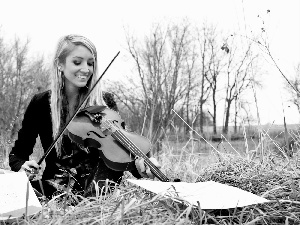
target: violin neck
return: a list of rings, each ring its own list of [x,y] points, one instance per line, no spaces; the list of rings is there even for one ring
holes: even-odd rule
[[[145,155],[143,151],[142,151],[128,138],[122,132],[118,130],[117,130],[110,135],[122,144],[122,145],[136,157],[141,157],[143,158],[145,163],[150,169],[153,174],[160,180],[164,182],[169,182],[170,180],[161,172],[159,168],[153,164],[149,158]]]
[[[150,169],[153,174],[159,179],[164,182],[169,182],[170,180],[152,163],[146,155],[142,152],[142,155],[140,157],[144,158],[145,163]]]

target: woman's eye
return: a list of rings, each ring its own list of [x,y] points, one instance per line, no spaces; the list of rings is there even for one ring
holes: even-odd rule
[[[74,61],[72,62],[76,65],[80,65],[81,62],[79,61]]]
[[[89,65],[87,66],[94,66],[94,63],[92,62],[87,64]]]

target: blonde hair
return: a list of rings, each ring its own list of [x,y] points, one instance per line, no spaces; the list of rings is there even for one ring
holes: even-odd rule
[[[91,88],[94,85],[98,78],[97,58],[97,54],[96,49],[93,43],[88,39],[82,36],[78,35],[68,35],[61,38],[58,43],[53,62],[53,70],[51,74],[51,96],[50,101],[52,124],[53,138],[55,139],[64,125],[63,105],[64,93],[64,79],[62,74],[59,69],[59,63],[65,63],[67,56],[73,51],[75,47],[80,45],[86,47],[92,54],[94,59],[94,63],[93,74],[89,80],[87,84],[87,88],[82,88],[79,92],[79,101],[77,104],[83,100],[84,96]],[[101,89],[100,83],[98,83],[91,93],[89,97],[86,101],[84,105],[88,106],[95,105],[106,105],[103,99],[103,95]],[[61,144],[62,137],[57,142],[55,147],[58,156],[62,155],[61,154]]]

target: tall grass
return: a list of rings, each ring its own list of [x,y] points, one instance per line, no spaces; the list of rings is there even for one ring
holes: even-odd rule
[[[211,180],[240,188],[271,200],[269,203],[226,210],[201,210],[201,204],[193,206],[159,195],[153,194],[126,181],[126,178],[132,178],[131,174],[126,172],[123,181],[119,187],[111,190],[108,184],[101,189],[95,183],[96,196],[86,198],[70,193],[63,193],[48,202],[43,202],[43,211],[31,217],[27,220],[20,218],[16,224],[65,224],[300,224],[300,156],[298,151],[291,156],[286,155],[286,151],[280,142],[267,129],[261,133],[259,140],[250,138],[245,135],[242,141],[231,141],[222,136],[222,141],[215,143],[205,140],[201,140],[195,133],[191,134],[185,142],[172,138],[167,138],[162,144],[163,148],[158,157],[162,166],[161,170],[171,179],[177,178],[187,182],[202,182]],[[10,149],[6,141],[2,140],[1,144],[6,149]]]

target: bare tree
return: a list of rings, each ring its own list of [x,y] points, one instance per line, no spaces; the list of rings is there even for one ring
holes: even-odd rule
[[[222,75],[222,71],[224,70],[225,63],[224,59],[227,51],[223,51],[222,48],[219,43],[222,43],[218,40],[218,36],[220,36],[220,34],[218,35],[215,27],[211,27],[210,30],[208,37],[207,35],[208,43],[209,61],[208,68],[208,72],[206,78],[211,90],[212,106],[213,110],[212,114],[209,110],[208,112],[212,119],[213,127],[213,133],[217,135],[217,104],[219,101],[217,94],[221,89],[220,86],[220,75]]]
[[[8,126],[7,125],[7,121],[10,121],[10,115],[9,111],[11,106],[5,102],[10,102],[10,97],[9,93],[11,90],[10,85],[11,87],[11,78],[10,74],[12,74],[13,66],[13,58],[12,49],[11,49],[4,43],[4,39],[1,35],[0,38],[0,81],[1,79],[0,88],[0,110],[1,114],[0,119],[0,128],[1,133],[7,130]]]
[[[44,65],[44,61],[42,57],[38,59],[33,60],[28,57],[28,50],[29,42],[27,39],[23,44],[19,38],[16,37],[12,45],[5,44],[2,37],[0,44],[1,53],[0,56],[0,76],[1,84],[0,99],[0,111],[2,120],[0,122],[1,127],[0,132],[2,133],[9,134],[10,138],[13,138],[18,130],[21,118],[28,103],[33,94],[46,88],[47,84],[45,81],[48,75],[49,69]]]
[[[200,132],[203,133],[204,119],[205,118],[204,113],[204,106],[210,94],[211,88],[211,86],[208,78],[210,69],[210,64],[213,62],[211,61],[210,44],[211,38],[213,34],[214,30],[213,28],[208,26],[209,25],[204,24],[200,29],[197,29],[197,39],[199,44],[200,66],[200,85],[199,83],[200,90],[200,94],[198,104],[199,102],[199,122]]]
[[[27,40],[25,44],[22,45],[20,39],[16,38],[13,48],[15,64],[15,72],[13,73],[12,80],[13,90],[16,90],[11,93],[11,103],[14,102],[15,104],[10,105],[13,107],[10,112],[14,112],[12,125],[11,130],[11,136],[12,138],[15,134],[18,126],[18,121],[17,121],[21,114],[21,110],[26,100],[24,97],[25,92],[27,88],[25,89],[24,87],[26,83],[27,81],[28,83],[25,65],[26,63],[26,57],[28,50],[28,45],[29,41]]]
[[[294,104],[297,108],[299,113],[300,113],[300,64],[299,62],[295,69],[295,73],[293,77],[289,79],[290,84],[286,82],[285,84],[285,88],[288,93],[289,93],[290,97],[290,102]],[[293,88],[291,86],[292,84]]]
[[[128,50],[135,63],[137,73],[138,73],[142,96],[140,96],[143,103],[147,118],[146,122],[147,132],[146,136],[154,143],[162,134],[159,128],[166,128],[172,113],[172,109],[174,109],[176,104],[183,100],[189,87],[188,84],[188,79],[185,73],[186,71],[189,54],[191,41],[189,31],[189,23],[184,23],[181,25],[170,24],[166,27],[164,27],[160,24],[155,25],[150,35],[145,37],[144,43],[139,43],[132,37],[127,34],[127,42]]]
[[[185,72],[187,75],[187,84],[185,100],[186,121],[187,124],[190,124],[190,118],[193,119],[195,115],[197,118],[197,116],[196,112],[193,116],[193,108],[189,106],[192,104],[191,98],[192,100],[193,96],[195,99],[195,93],[192,92],[197,88],[198,83],[197,85],[196,79],[197,69],[196,62],[198,55],[197,55],[195,47],[193,47],[193,49],[190,54],[190,57],[187,57],[186,60],[186,72]],[[188,125],[184,125],[185,129],[185,133],[188,133],[189,129],[190,129]],[[192,111],[192,113],[190,116],[190,111]]]
[[[248,88],[249,88],[252,82],[257,82],[254,80],[255,76],[254,77],[249,68],[253,69],[254,62],[257,58],[257,55],[253,56],[251,49],[252,45],[251,43],[247,46],[245,51],[238,49],[237,45],[234,45],[234,38],[231,45],[226,45],[225,51],[228,53],[228,59],[226,67],[226,83],[225,106],[225,121],[223,127],[223,132],[228,134],[228,128],[230,116],[230,111],[232,103],[235,99],[238,99],[241,94]]]

